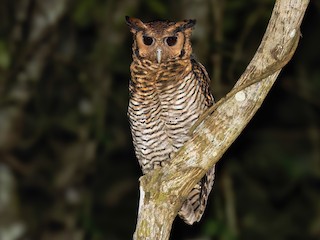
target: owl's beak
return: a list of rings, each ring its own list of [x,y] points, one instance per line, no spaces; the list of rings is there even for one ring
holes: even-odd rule
[[[161,63],[162,50],[159,48],[156,50],[156,56],[158,64],[159,63]]]

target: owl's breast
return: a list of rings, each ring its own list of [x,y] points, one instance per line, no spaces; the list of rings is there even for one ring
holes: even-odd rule
[[[202,93],[195,75],[192,71],[178,73],[174,74],[169,71],[157,71],[155,75],[146,75],[142,78],[136,79],[134,88],[129,103],[128,113],[130,120],[131,129],[136,155],[142,168],[144,173],[153,168],[161,165],[170,159],[170,155],[178,150],[189,138],[188,131],[205,109],[205,98]],[[152,76],[152,80],[148,78]]]

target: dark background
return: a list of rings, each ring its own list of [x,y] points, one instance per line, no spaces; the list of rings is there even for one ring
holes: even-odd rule
[[[128,99],[128,85],[132,38],[124,20],[125,15],[138,17],[145,21],[157,19],[181,20],[187,18],[197,18],[197,23],[193,36],[194,54],[206,67],[212,79],[212,89],[217,100],[231,88],[243,71],[257,49],[269,20],[274,2],[270,0],[254,1],[179,0],[175,1],[145,0],[16,0],[0,0],[0,240],[24,239],[59,239],[78,240],[131,239],[135,227],[138,198],[138,178],[142,174],[135,158],[126,114]],[[302,37],[296,53],[290,63],[283,70],[261,109],[218,164],[215,186],[210,198],[205,215],[201,222],[191,227],[176,218],[172,233],[172,239],[219,239],[223,240],[242,239],[320,239],[320,69],[318,60],[320,55],[320,3],[312,0],[301,27]]]

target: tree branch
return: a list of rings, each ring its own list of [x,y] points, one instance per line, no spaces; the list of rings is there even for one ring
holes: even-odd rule
[[[134,239],[156,239],[162,240],[169,239],[172,224],[182,204],[193,187],[204,175],[222,156],[239,135],[258,110],[275,81],[280,71],[293,55],[297,46],[300,36],[300,25],[309,1],[305,0],[298,1],[294,0],[278,0],[275,4],[271,18],[261,43],[255,55],[245,71],[229,94],[204,114],[192,130],[193,136],[178,152],[170,163],[159,169],[155,170],[140,178],[140,201],[137,225],[134,235]]]

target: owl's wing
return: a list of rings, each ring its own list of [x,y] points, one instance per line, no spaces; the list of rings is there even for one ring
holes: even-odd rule
[[[182,206],[179,212],[179,216],[188,224],[192,225],[195,222],[199,222],[205,210],[207,204],[208,196],[212,188],[214,182],[215,172],[215,166],[213,166],[205,175],[195,186],[188,195],[187,199]],[[210,91],[210,79],[206,70],[202,64],[193,59],[190,61],[192,62],[193,72],[194,73],[199,85],[202,92],[203,96],[205,96],[205,104],[207,108],[208,108],[214,104],[214,100],[213,96]]]
[[[194,59],[191,60],[191,61],[193,69],[194,74],[195,74],[201,88],[203,94],[206,98],[206,106],[209,107],[213,105],[214,103],[214,99],[212,94],[210,90],[210,79],[208,74],[204,66],[199,62]]]

